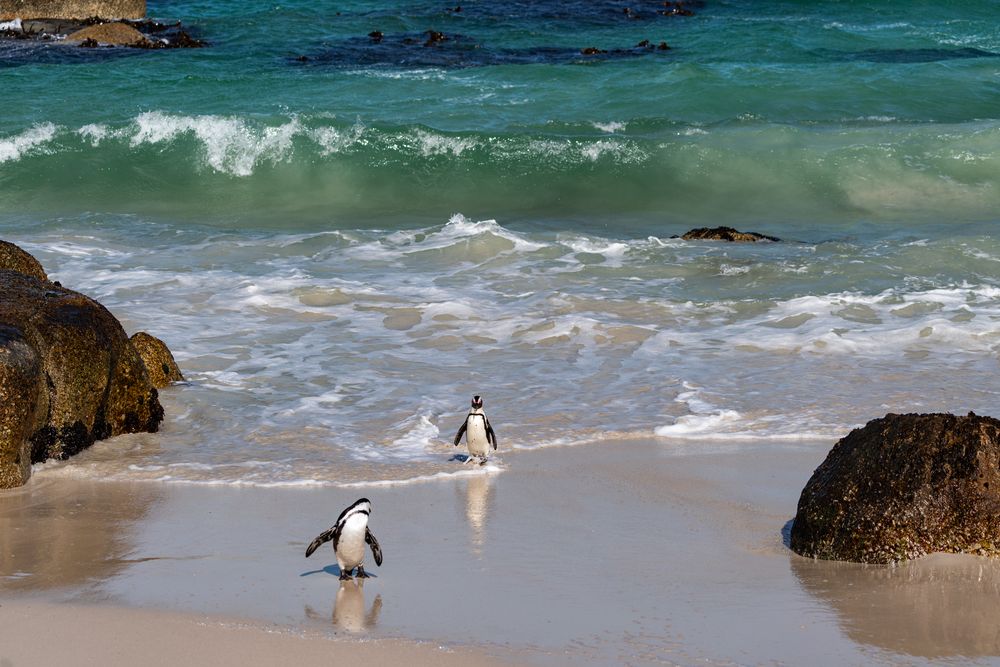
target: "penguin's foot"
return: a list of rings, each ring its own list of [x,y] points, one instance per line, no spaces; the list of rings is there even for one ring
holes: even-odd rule
[[[346,581],[352,579],[351,574],[351,570],[342,570],[339,577],[339,581]]]
[[[371,578],[365,571],[363,567],[359,565],[357,568],[356,578],[361,579]]]

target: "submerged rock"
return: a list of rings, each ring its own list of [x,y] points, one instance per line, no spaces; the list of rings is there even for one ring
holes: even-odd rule
[[[164,413],[142,359],[115,317],[95,300],[51,282],[13,270],[0,270],[0,489],[24,484],[30,475],[30,464],[52,458],[65,459],[91,445],[94,441],[125,433],[156,432]]]
[[[150,40],[135,28],[123,23],[107,23],[89,26],[70,34],[66,37],[66,42],[80,42],[87,46],[89,42],[95,42],[99,44],[107,44],[115,46],[126,46],[142,48],[149,48],[151,44]]]
[[[889,414],[851,432],[837,443],[803,488],[791,533],[791,549],[802,555],[825,559],[885,564],[910,559],[934,552],[967,553],[1000,557],[1000,420],[970,414],[964,418],[949,414]]]
[[[161,340],[145,332],[138,332],[131,337],[130,341],[144,363],[151,382],[156,388],[163,388],[174,382],[185,380],[166,344]]]
[[[16,19],[86,19],[92,17],[99,17],[111,19],[142,19],[146,13],[146,0],[0,0],[0,20],[5,21]]]
[[[780,242],[778,238],[753,232],[742,232],[730,227],[722,226],[714,228],[699,228],[691,230],[679,237],[684,240],[719,240],[731,242],[752,242],[763,241]],[[661,45],[661,48],[666,45]]]
[[[194,48],[207,46],[206,42],[191,36],[179,22],[166,24],[150,20],[121,20],[92,17],[85,19],[47,19],[16,20],[5,25],[0,31],[0,40],[20,40],[46,44],[52,47],[71,46],[91,47],[106,46],[153,49]]]

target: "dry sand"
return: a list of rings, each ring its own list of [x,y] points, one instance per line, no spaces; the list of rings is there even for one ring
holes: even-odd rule
[[[238,488],[159,483],[74,482],[38,475],[26,489],[0,493],[0,659],[15,665],[52,664],[62,650],[109,664],[135,664],[135,653],[161,640],[206,662],[237,662],[226,657],[243,645],[263,661],[302,652],[301,665],[319,661],[312,655],[365,655],[365,662],[389,662],[403,650],[408,664],[456,658],[461,664],[498,660],[516,664],[888,664],[991,663],[1000,650],[995,611],[1000,595],[1000,567],[992,561],[962,556],[933,556],[895,569],[815,561],[790,553],[784,539],[801,487],[832,443],[681,443],[650,439],[504,454],[502,474],[363,488]],[[362,495],[374,502],[370,526],[382,544],[386,561],[363,586],[339,583],[332,551],[326,545],[306,561],[303,549],[346,505]],[[149,636],[117,652],[123,635]],[[248,625],[222,619],[253,619]]]

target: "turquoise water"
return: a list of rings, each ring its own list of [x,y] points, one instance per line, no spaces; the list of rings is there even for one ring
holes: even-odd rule
[[[1000,139],[995,120],[1000,91],[1000,26],[997,3],[898,3],[708,2],[689,17],[656,16],[653,3],[633,3],[642,19],[621,14],[622,2],[466,3],[461,13],[445,11],[446,2],[338,3],[335,9],[296,1],[247,11],[237,3],[150,3],[150,16],[185,20],[213,45],[208,49],[120,55],[90,52],[36,65],[20,50],[1,51],[0,176],[6,211],[74,213],[80,209],[288,229],[437,220],[456,211],[525,223],[595,221],[633,236],[665,225],[710,222],[750,222],[771,231],[861,221],[896,223],[993,220],[1000,198],[995,187]],[[629,51],[626,56],[582,56],[580,48],[629,49],[644,39],[673,44],[672,51]],[[406,46],[400,40],[433,29],[457,37],[436,47]],[[502,62],[513,54],[525,62],[465,67],[466,62]],[[371,45],[371,30],[382,30],[387,45]]]
[[[192,383],[164,392],[170,418],[162,434],[103,444],[54,473],[252,483],[346,482],[447,472],[448,441],[472,392],[483,393],[503,444],[523,448],[648,432],[683,450],[707,439],[834,440],[853,426],[891,410],[1000,412],[991,382],[997,366],[1000,252],[994,233],[1000,213],[1000,3],[704,2],[689,16],[657,16],[661,4],[609,2],[468,2],[457,13],[444,2],[339,3],[335,8],[297,1],[269,6],[228,3],[150,2],[151,17],[184,20],[210,47],[141,53],[0,44],[0,234],[37,254],[55,278],[106,303],[132,330],[144,328],[168,341]],[[786,243],[739,247],[671,240],[690,227],[725,224],[781,237]],[[643,40],[670,43],[670,51],[636,47]],[[449,37],[425,47],[428,29]]]

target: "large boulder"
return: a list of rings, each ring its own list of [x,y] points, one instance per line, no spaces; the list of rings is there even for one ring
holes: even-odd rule
[[[0,20],[9,21],[17,18],[24,19],[87,19],[93,17],[112,19],[140,19],[146,16],[146,0],[0,0]]]
[[[889,414],[851,432],[836,444],[803,489],[791,533],[791,548],[799,554],[816,558],[886,564],[914,558],[933,552],[959,552],[992,556],[1000,556],[1000,420],[970,414],[964,418],[949,414]]]
[[[47,275],[39,261],[15,244],[0,240],[0,270],[7,270],[16,271],[36,278],[42,281],[48,281]]]
[[[174,382],[185,380],[168,347],[162,340],[145,332],[138,332],[129,339],[131,343],[138,353],[145,366],[151,382],[156,388],[163,388]]]
[[[145,366],[117,319],[99,303],[81,294],[18,272],[0,270],[0,400],[0,489],[23,484],[30,473],[30,464],[52,458],[64,459],[91,445],[95,440],[125,433],[155,432],[164,415],[156,389],[150,381]]]

